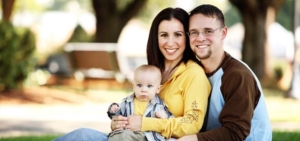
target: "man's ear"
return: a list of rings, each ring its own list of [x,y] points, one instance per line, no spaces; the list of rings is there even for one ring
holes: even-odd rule
[[[228,28],[226,27],[228,26],[224,26],[222,30],[222,40],[224,40],[227,35]]]

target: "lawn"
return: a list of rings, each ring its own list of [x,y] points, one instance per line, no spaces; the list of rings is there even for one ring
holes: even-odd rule
[[[27,136],[13,137],[9,137],[1,138],[0,136],[0,141],[50,141],[59,136],[51,135],[45,135],[43,136]],[[297,131],[293,132],[275,131],[273,131],[273,137],[272,141],[299,141],[300,139],[300,131],[296,132]]]
[[[0,137],[0,141],[50,141],[59,136],[55,135],[42,135],[40,136],[27,136],[11,137]]]
[[[273,131],[273,137],[272,141],[299,141],[300,139],[300,131],[296,132],[297,131],[293,132],[277,131]]]

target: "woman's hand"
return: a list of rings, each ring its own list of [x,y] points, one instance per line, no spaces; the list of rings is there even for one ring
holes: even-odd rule
[[[177,141],[198,141],[198,139],[196,135],[194,134],[192,135],[190,135],[184,136],[176,140]]]
[[[111,127],[112,131],[116,130],[117,129],[124,129],[128,123],[128,118],[126,117],[124,117],[120,115],[116,117],[114,117],[112,118],[111,123]]]
[[[127,124],[126,128],[132,131],[141,131],[142,120],[142,116],[136,115],[132,115],[128,117],[128,126]]]

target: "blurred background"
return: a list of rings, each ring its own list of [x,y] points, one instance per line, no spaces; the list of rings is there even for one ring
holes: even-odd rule
[[[134,69],[139,65],[147,63],[146,56],[146,46],[151,23],[155,15],[165,7],[181,7],[188,12],[200,4],[214,4],[222,10],[225,16],[225,23],[228,28],[228,34],[224,43],[225,50],[235,57],[246,62],[258,77],[262,84],[274,133],[275,139],[281,140],[282,134],[290,136],[295,134],[295,138],[300,139],[300,34],[300,0],[164,0],[29,0],[1,0],[0,19],[0,137],[35,135],[30,138],[37,138],[37,135],[48,135],[52,138],[80,127],[89,127],[109,133],[110,122],[106,115],[107,106],[112,102],[118,102],[127,95],[132,93],[131,83]]]

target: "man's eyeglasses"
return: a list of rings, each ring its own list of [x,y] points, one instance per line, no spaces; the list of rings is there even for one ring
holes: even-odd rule
[[[201,32],[203,36],[208,37],[214,34],[215,31],[221,28],[224,28],[222,27],[218,27],[220,28],[212,29],[204,29],[204,30],[200,32],[196,31],[190,31],[186,34],[190,35],[188,36],[192,38],[197,38]]]

